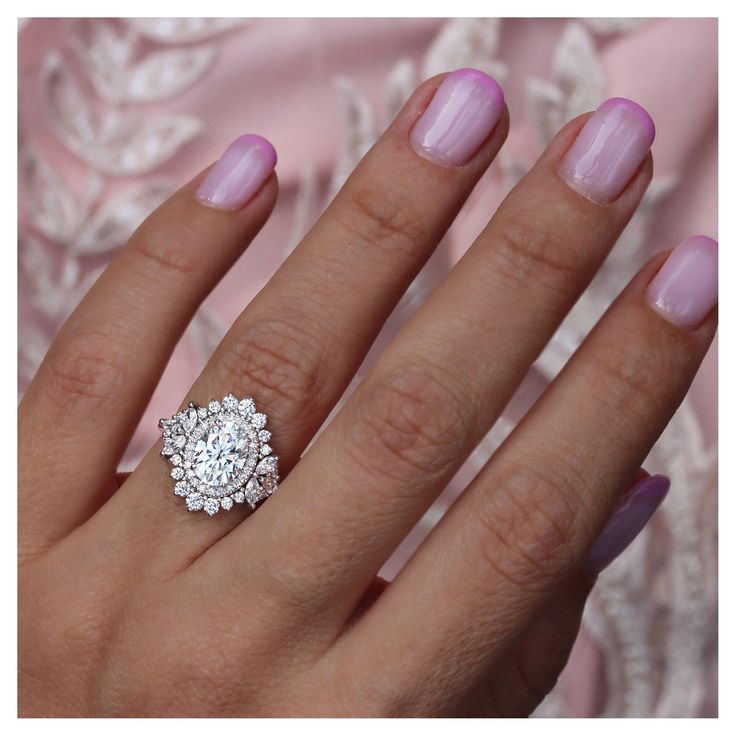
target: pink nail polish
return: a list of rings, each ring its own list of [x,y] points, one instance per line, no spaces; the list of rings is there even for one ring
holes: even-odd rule
[[[570,187],[587,198],[600,203],[612,202],[620,195],[647,155],[655,136],[654,124],[650,116],[642,107],[631,101],[623,98],[612,98],[603,103],[588,119],[562,160],[560,166],[560,174]]]
[[[698,326],[718,302],[718,245],[716,241],[708,237],[700,235],[688,238],[673,251],[648,286],[645,293],[648,302],[667,320],[681,327],[694,328]]]
[[[277,158],[274,148],[267,140],[257,135],[243,135],[235,140],[227,149],[205,178],[196,193],[197,199],[203,203],[214,208],[233,211],[242,208],[255,194],[274,169]]]
[[[604,529],[593,546],[584,564],[585,569],[596,575],[605,568],[629,546],[642,530],[665,498],[669,490],[670,480],[664,475],[654,475],[641,480],[628,490],[620,500]]]
[[[427,108],[412,129],[409,138],[412,147],[419,155],[443,166],[459,166],[468,162],[488,136],[500,118],[504,108],[504,97],[502,89],[491,77],[476,69],[461,69],[448,75],[439,86]]]

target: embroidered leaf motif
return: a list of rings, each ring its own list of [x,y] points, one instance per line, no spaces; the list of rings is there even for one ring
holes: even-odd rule
[[[201,369],[219,344],[227,329],[227,324],[214,309],[205,304],[201,306],[190,323],[187,331],[196,347],[198,362],[197,367]]]
[[[151,118],[141,115],[132,114],[127,116],[121,114],[108,117],[106,129],[100,136],[95,149],[81,147],[81,141],[72,140],[68,142],[73,151],[93,168],[112,176],[123,177],[139,175],[150,171],[168,160],[181,146],[200,132],[202,126],[200,121],[194,117],[183,115],[161,115]]]
[[[413,91],[416,86],[416,73],[411,59],[402,59],[395,66],[388,76],[385,86],[385,110],[383,118],[385,125],[394,118]]]
[[[591,17],[582,19],[588,28],[594,33],[605,36],[613,36],[633,29],[640,25],[649,21],[649,19],[643,18],[622,17],[618,18],[601,18]]]
[[[538,148],[543,149],[565,122],[567,103],[566,95],[561,88],[552,83],[532,78],[528,80],[526,87],[527,104],[534,127]]]
[[[71,73],[69,67],[58,53],[52,52],[45,57],[41,72],[41,80],[42,96],[47,120],[51,129],[62,143],[66,144],[70,138],[78,142],[77,147],[94,146],[98,133],[99,122],[81,89]]]
[[[428,50],[424,60],[423,75],[426,78],[451,69],[474,67],[486,72],[500,81],[506,76],[507,67],[496,59],[499,43],[501,21],[497,18],[456,18],[446,22]]]
[[[77,230],[84,214],[81,205],[71,190],[32,144],[26,144],[21,149],[19,155],[20,175],[23,191],[23,211],[38,231],[50,239],[68,241]]]
[[[206,40],[225,32],[242,26],[247,20],[240,18],[130,18],[125,21],[138,32],[150,40],[165,44],[180,44]]]
[[[543,148],[566,121],[587,110],[595,109],[602,100],[604,89],[604,75],[592,36],[582,24],[574,22],[567,26],[555,50],[551,82],[530,78],[527,82],[527,100],[539,147]]]
[[[174,183],[164,178],[154,178],[132,186],[112,198],[105,200],[95,213],[90,217],[73,242],[73,250],[78,253],[89,254],[97,254],[111,251],[123,246],[138,224],[171,194],[176,188]]]
[[[208,71],[214,58],[214,50],[208,46],[201,46],[196,48],[166,50],[151,54],[128,71],[124,85],[125,99],[129,101],[140,102],[160,100],[179,94],[193,85]]]
[[[337,77],[336,86],[339,94],[340,112],[343,134],[340,149],[331,180],[329,200],[335,195],[360,160],[373,144],[377,137],[374,115],[371,106],[352,81],[345,77]]]
[[[566,120],[588,110],[595,109],[602,100],[604,88],[604,76],[594,40],[586,28],[580,23],[572,22],[567,27],[555,51],[553,67],[553,80],[567,95]]]
[[[72,25],[72,44],[82,63],[82,68],[100,97],[113,103],[158,101],[169,98],[186,90],[200,79],[209,68],[214,57],[214,48],[204,45],[174,49],[155,50],[148,53],[141,59],[136,60],[140,46],[138,31],[128,25],[122,25],[114,21],[99,19],[79,19]]]

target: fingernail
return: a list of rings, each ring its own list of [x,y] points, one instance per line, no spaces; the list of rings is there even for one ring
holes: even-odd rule
[[[208,174],[196,192],[196,196],[199,201],[214,208],[233,211],[242,208],[255,194],[274,169],[277,158],[275,150],[267,140],[257,135],[244,135],[234,140]]]
[[[667,495],[670,485],[670,479],[662,475],[652,475],[638,482],[628,490],[620,500],[607,524],[590,551],[584,566],[591,574],[598,574],[604,569],[630,545],[642,530]]]
[[[560,164],[560,174],[570,187],[587,198],[600,203],[607,203],[616,199],[626,186],[645,158],[653,142],[655,135],[654,123],[648,113],[638,104],[623,98],[612,98],[603,103],[586,122]]]
[[[694,328],[698,326],[718,302],[718,243],[705,235],[691,236],[675,248],[648,286],[645,293],[648,302],[667,320],[681,327]]]
[[[479,70],[468,68],[450,73],[439,86],[427,108],[412,129],[409,139],[412,147],[419,155],[443,166],[459,166],[468,162],[488,136],[502,115],[504,104],[503,91],[494,79]]]

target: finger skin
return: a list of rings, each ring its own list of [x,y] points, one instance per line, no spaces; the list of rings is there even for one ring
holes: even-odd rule
[[[228,392],[254,397],[259,408],[267,413],[282,477],[288,473],[346,388],[387,317],[441,239],[471,191],[500,148],[508,132],[508,112],[504,109],[488,137],[467,165],[448,167],[434,163],[418,155],[410,146],[409,133],[444,77],[439,75],[422,85],[353,173],[326,212],[233,325],[185,400],[203,404]],[[165,563],[184,567],[244,519],[245,509],[240,505],[211,519],[182,512],[182,501],[172,495],[168,469],[153,450],[100,520],[118,524],[126,518],[136,523],[130,532],[151,542],[158,539]],[[143,504],[148,509],[147,522],[141,523],[136,509]],[[189,546],[171,544],[171,537],[178,539],[185,534]]]
[[[172,351],[200,303],[232,265],[268,218],[276,199],[278,185],[273,173],[247,205],[236,212],[223,212],[199,203],[194,194],[207,173],[202,172],[148,217],[114,259],[63,326],[24,397],[19,410],[20,462],[23,493],[20,499],[21,547],[29,553],[42,549],[63,537],[95,511],[114,487],[113,478],[119,460]]]
[[[579,632],[585,606],[596,579],[585,567],[556,592],[534,621],[511,642],[509,649],[482,679],[482,684],[462,712],[469,717],[526,717],[536,709],[553,688],[566,664]],[[629,490],[651,474],[639,467]]]
[[[468,717],[526,717],[536,709],[553,688],[566,664],[578,635],[585,606],[596,579],[584,568],[556,592],[537,617],[510,645],[509,649],[482,679],[482,683],[463,712]],[[629,490],[651,474],[639,467]]]
[[[484,231],[447,279],[406,324],[347,403],[313,445],[274,497],[254,516],[249,530],[238,530],[223,542],[218,564],[226,575],[231,566],[221,564],[226,555],[233,567],[246,547],[259,558],[259,539],[272,537],[275,528],[285,531],[266,563],[287,571],[296,596],[303,600],[323,596],[330,613],[323,618],[326,627],[343,623],[370,580],[490,428],[549,338],[594,274],[635,209],[651,177],[651,157],[647,158],[620,198],[608,205],[596,204],[570,189],[558,175],[559,161],[585,121],[585,115],[562,129],[532,170],[507,198]]]
[[[469,717],[501,717],[510,718],[527,717],[538,707],[555,685],[568,660],[580,629],[584,608],[592,587],[592,580],[584,574],[577,574],[557,593],[534,621],[511,645],[509,650],[483,679],[482,683],[469,705],[461,708],[462,714]]]
[[[384,662],[388,652],[404,651],[401,673],[383,664],[384,673],[393,687],[413,689],[419,700],[411,706],[427,713],[450,708],[468,685],[488,669],[581,565],[621,493],[683,399],[716,331],[716,309],[693,331],[669,323],[646,302],[645,289],[665,258],[660,255],[644,268],[614,304],[555,381],[390,587],[344,642],[346,650],[356,651],[374,642],[365,668]],[[439,697],[400,678],[417,676],[431,682],[443,672],[457,675]]]

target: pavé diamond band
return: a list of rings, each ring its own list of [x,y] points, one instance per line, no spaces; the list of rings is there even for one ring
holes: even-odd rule
[[[203,510],[212,516],[221,509],[229,510],[237,503],[247,503],[254,510],[258,503],[272,494],[278,486],[278,458],[274,456],[268,443],[272,434],[266,429],[267,415],[257,412],[253,398],[238,399],[229,393],[221,401],[211,400],[206,408],[192,404],[169,419],[161,419],[159,423],[163,436],[163,449],[161,454],[173,467],[170,474],[175,482],[174,493],[183,497],[190,512]]]

